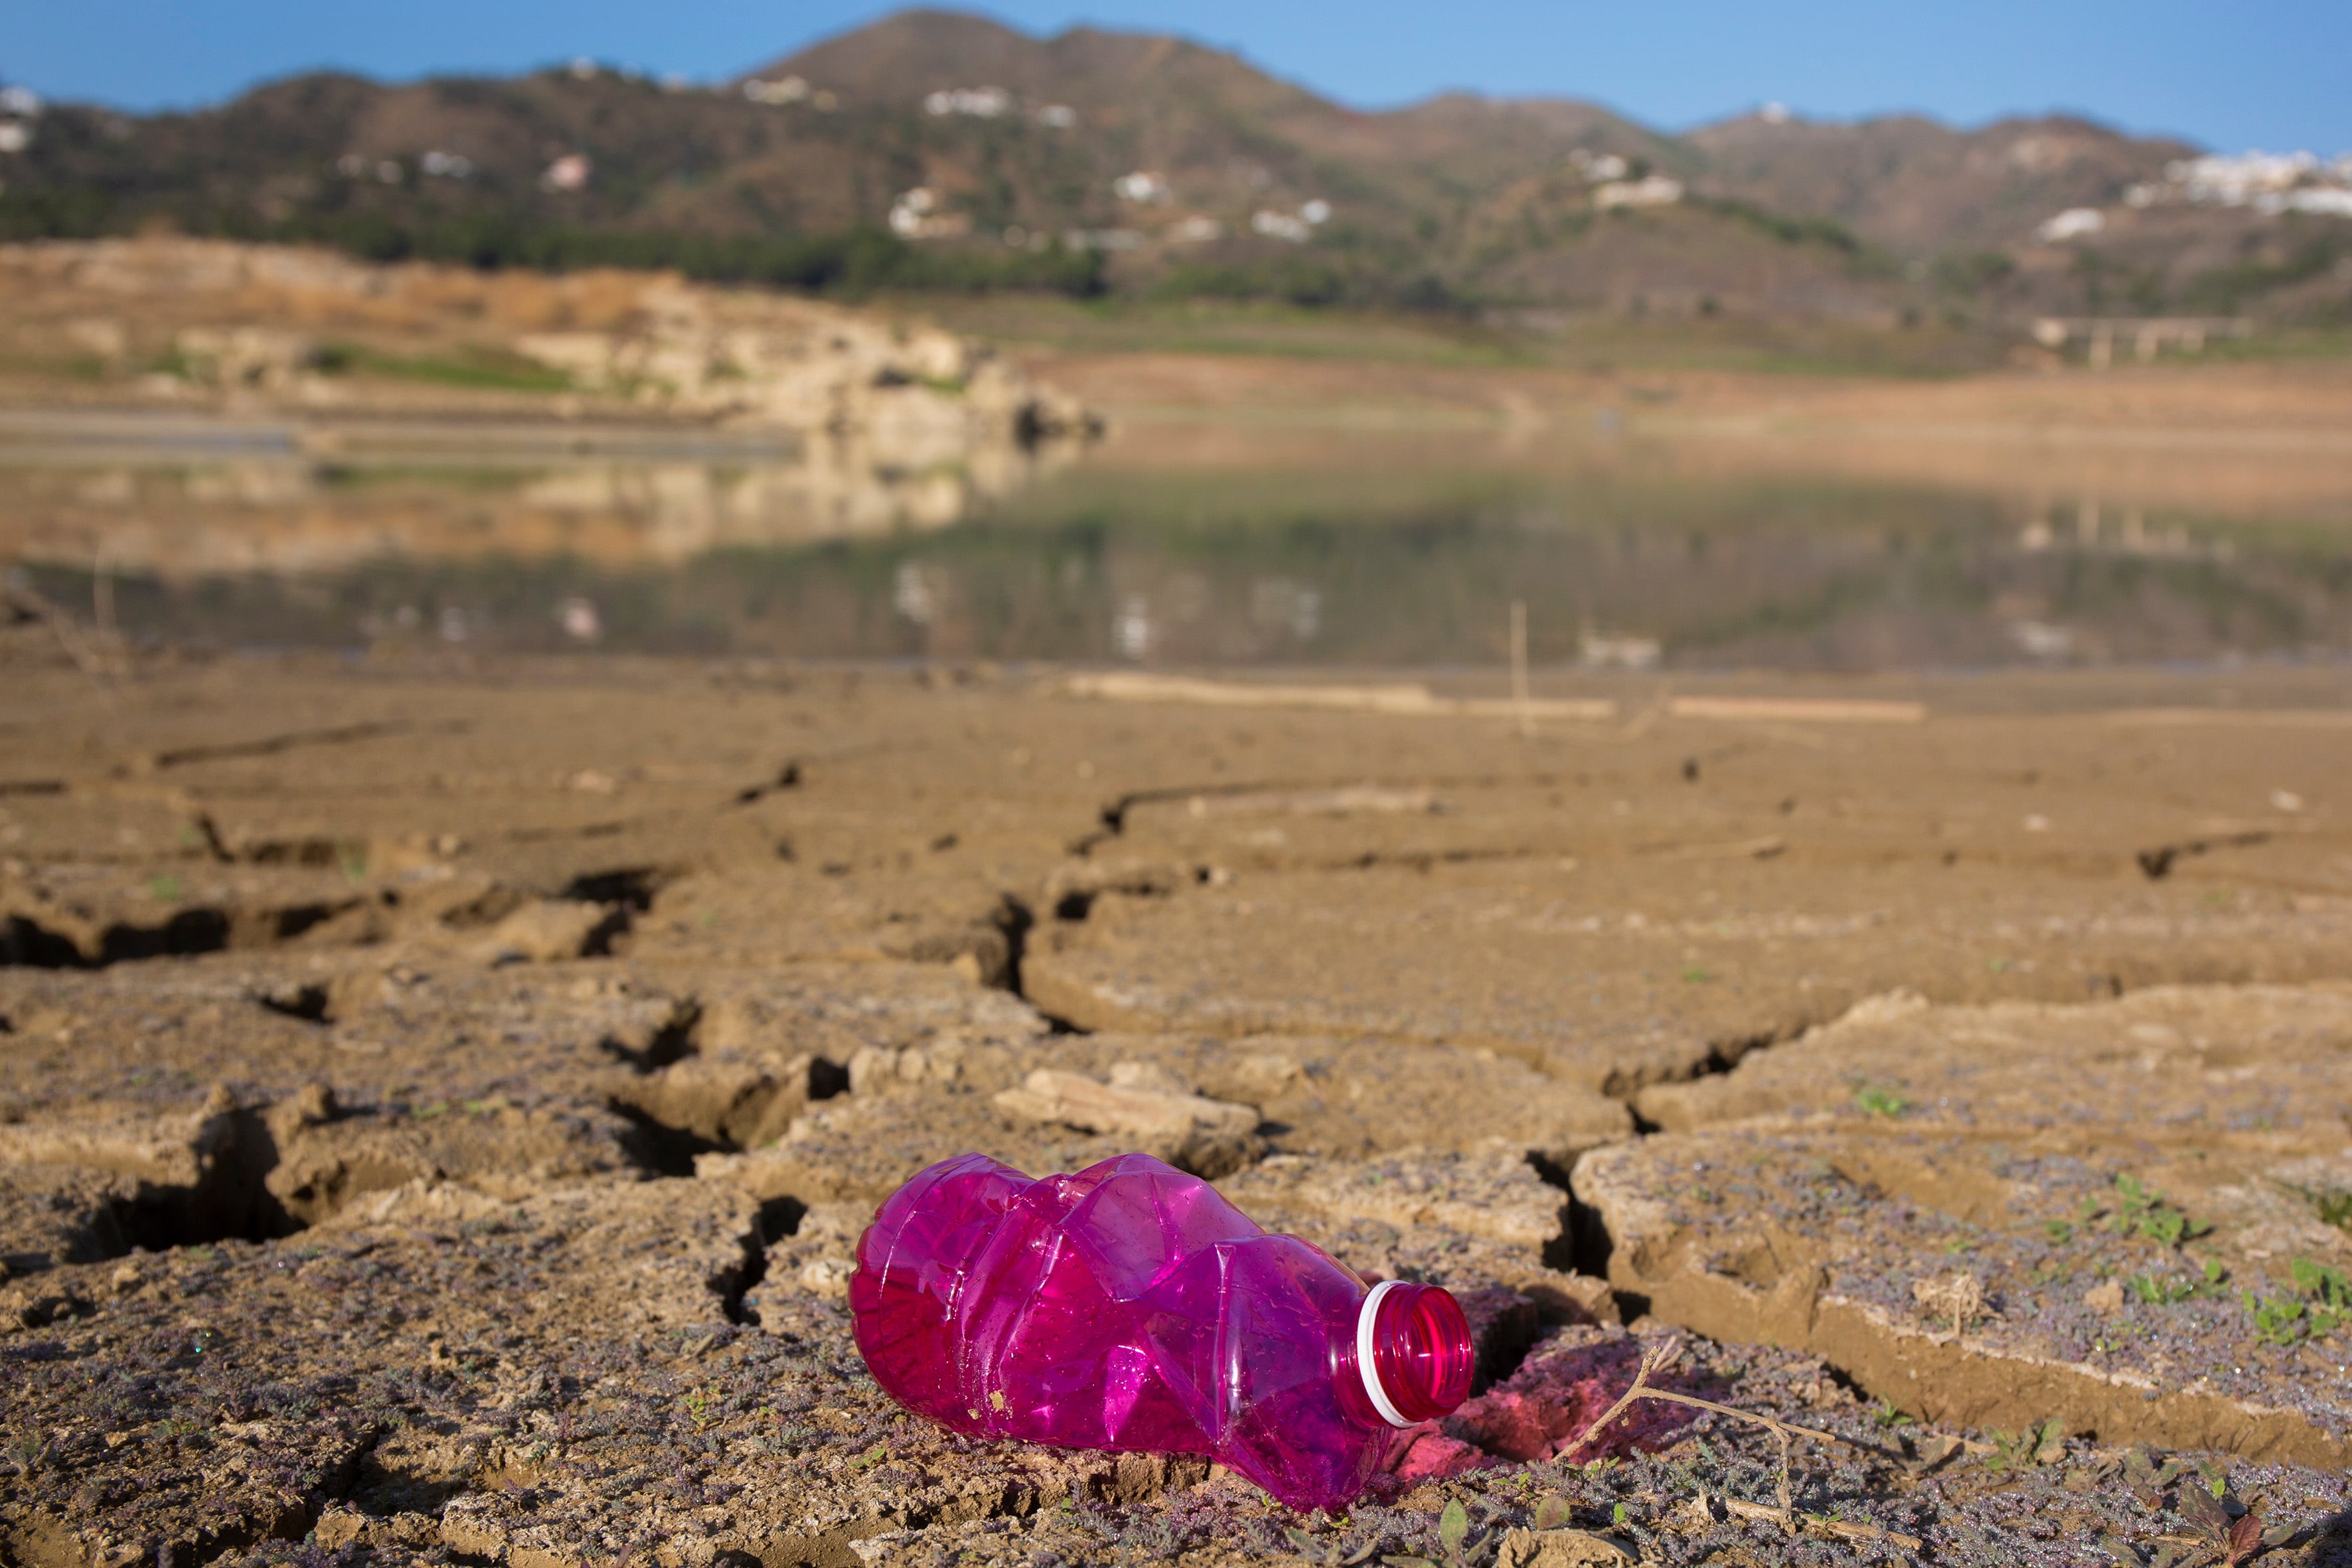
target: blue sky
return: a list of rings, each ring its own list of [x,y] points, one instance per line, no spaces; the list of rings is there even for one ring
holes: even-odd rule
[[[2176,134],[2226,149],[2352,151],[2352,4],[2345,0],[2243,0],[2231,5],[2164,0],[1663,0],[1601,6],[1517,0],[1099,0],[1076,6],[1047,0],[1010,0],[982,9],[1034,32],[1081,23],[1187,34],[1349,104],[1382,108],[1456,86],[1506,95],[1555,94],[1599,100],[1663,128],[1682,128],[1773,100],[1827,119],[1916,110],[1967,124],[2017,111],[2074,110],[2137,131]],[[58,96],[142,109],[215,101],[261,79],[325,65],[394,79],[449,71],[509,71],[583,55],[661,74],[724,78],[893,8],[839,0],[758,5],[741,0],[0,0],[0,77]]]

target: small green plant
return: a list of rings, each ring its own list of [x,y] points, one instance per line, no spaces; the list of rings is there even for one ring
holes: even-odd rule
[[[715,1382],[706,1388],[697,1388],[683,1397],[681,1404],[698,1429],[706,1429],[717,1419],[716,1404],[720,1393],[720,1385]],[[862,1468],[863,1463],[871,1461],[861,1461],[856,1468]]]
[[[1709,983],[1713,977],[1708,970],[1696,966],[1684,969],[1681,978],[1685,982],[1692,984],[1703,984]]]
[[[1914,1418],[1893,1405],[1891,1399],[1882,1398],[1872,1413],[1874,1425],[1881,1430],[1889,1430],[1901,1426],[1912,1424]]]
[[[1891,1088],[1865,1084],[1857,1088],[1854,1094],[1854,1101],[1862,1110],[1872,1115],[1889,1118],[1899,1117],[1914,1104],[1908,1097]]]
[[[176,902],[183,895],[184,885],[178,876],[168,873],[155,875],[149,880],[148,890],[152,897],[161,902]]]
[[[1492,1542],[1487,1534],[1471,1535],[1468,1512],[1459,1500],[1449,1501],[1439,1519],[1438,1537],[1447,1568],[1468,1568],[1485,1556]],[[1431,1559],[1407,1554],[1390,1554],[1381,1560],[1393,1568],[1437,1568]],[[1326,1558],[1322,1561],[1360,1562],[1370,1555],[1369,1549],[1347,1559]],[[1300,1542],[1304,1532],[1291,1531],[1294,1543]]]
[[[2103,1203],[2097,1196],[2085,1197],[2081,1216],[2083,1224],[2098,1223],[2101,1228],[2116,1235],[2137,1236],[2171,1247],[2210,1231],[2210,1226],[2195,1221],[2129,1173],[2116,1176],[2112,1200]]]
[[[1439,1530],[1440,1540],[1450,1557],[1459,1558],[1469,1531],[1469,1521],[1466,1508],[1457,1500],[1449,1501],[1441,1516]]]
[[[2160,1278],[2152,1273],[2131,1277],[2125,1281],[2126,1288],[2138,1300],[2150,1305],[2166,1306],[2216,1294],[2228,1277],[2226,1271],[2218,1260],[2209,1259],[2204,1262],[2201,1279]]]
[[[2222,1552],[2221,1562],[2230,1568],[2247,1562],[2261,1552],[2265,1543],[2260,1517],[2252,1509],[2239,1505],[2228,1493],[2225,1481],[2217,1479],[2205,1487],[2191,1485],[2182,1489],[2178,1510],[2184,1520],[2211,1540]],[[2241,1510],[2233,1518],[2231,1510],[2234,1504]]]
[[[1986,1464],[1997,1473],[2012,1473],[2058,1461],[2064,1454],[2064,1430],[2058,1419],[2052,1416],[2016,1432],[1995,1430],[1987,1432],[1996,1449]]]
[[[2063,1220],[2054,1220],[2045,1223],[2045,1232],[2050,1242],[2055,1245],[2064,1245],[2073,1239],[2074,1228],[2072,1223]]]
[[[2251,1288],[2242,1290],[2242,1301],[2252,1318],[2256,1342],[2284,1348],[2292,1346],[2307,1337],[2328,1337],[2352,1321],[2352,1283],[2341,1270],[2304,1258],[2290,1261],[2290,1274],[2299,1296],[2259,1297]]]
[[[2352,1308],[2352,1283],[2341,1270],[2304,1258],[2296,1258],[2290,1261],[2290,1273],[2298,1288],[2339,1312]]]

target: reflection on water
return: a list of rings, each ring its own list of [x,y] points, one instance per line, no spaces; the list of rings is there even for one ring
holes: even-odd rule
[[[520,651],[572,647],[807,657],[1040,658],[1147,664],[1488,665],[1505,658],[1510,603],[1525,601],[1536,662],[1635,668],[1738,666],[1846,668],[2343,655],[2352,644],[2352,510],[2271,518],[2121,502],[2109,497],[1737,470],[1616,447],[1500,466],[1474,449],[1286,466],[1152,466],[1116,446],[1055,468],[1014,452],[986,474],[959,464],[915,473],[828,462],[822,451],[761,456],[356,459],[280,451],[205,457],[12,451],[0,471],[0,549],[58,602],[90,605],[101,574],[113,618],[132,635],[225,646],[436,643]]]
[[[950,526],[994,499],[1018,491],[1070,458],[1066,445],[986,447],[922,467],[877,461],[864,447],[820,440],[794,451],[579,458],[541,451],[372,451],[319,458],[290,447],[221,457],[146,449],[135,465],[116,451],[0,445],[0,552],[22,560],[110,561],[120,569],[182,580],[243,573],[306,574],[358,568],[387,554],[423,559],[503,555],[523,560],[572,553],[614,566],[677,563],[720,548],[771,547]]]

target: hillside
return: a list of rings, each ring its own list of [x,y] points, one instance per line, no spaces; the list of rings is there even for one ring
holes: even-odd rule
[[[1177,39],[1081,27],[1042,40],[975,16],[908,11],[708,89],[683,89],[588,66],[510,79],[446,79],[392,86],[327,74],[276,82],[214,110],[143,118],[68,105],[23,120],[0,163],[0,237],[84,237],[156,226],[246,238],[324,240],[379,259],[415,255],[488,265],[672,265],[697,276],[814,287],[1013,288],[1650,314],[2017,323],[2032,315],[2247,310],[2321,321],[2352,310],[2352,224],[2328,213],[2207,201],[2172,177],[2197,150],[2070,120],[2011,121],[1965,132],[1912,117],[1831,125],[1756,114],[1669,137],[1585,102],[1444,96],[1383,113],[1340,107],[1224,53]],[[2038,238],[2060,213],[2096,214],[2095,228]]]

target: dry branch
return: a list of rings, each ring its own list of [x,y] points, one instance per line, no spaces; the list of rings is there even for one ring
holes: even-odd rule
[[[1555,1453],[1555,1459],[1568,1459],[1589,1444],[1636,1401],[1644,1399],[1680,1404],[1764,1427],[1773,1433],[1780,1446],[1776,1508],[1724,1500],[1727,1509],[1743,1518],[1770,1519],[1792,1535],[1801,1527],[1822,1529],[1853,1539],[1883,1539],[1912,1550],[1919,1546],[1917,1540],[1869,1527],[1794,1510],[1790,1457],[1790,1439],[1801,1436],[1825,1442],[1841,1443],[1885,1457],[1885,1451],[1877,1446],[1823,1430],[1805,1427],[1694,1395],[1651,1386],[1650,1379],[1675,1365],[1684,1350],[1680,1339],[1670,1339],[1645,1351],[1634,1378],[1624,1394],[1572,1440]]]

